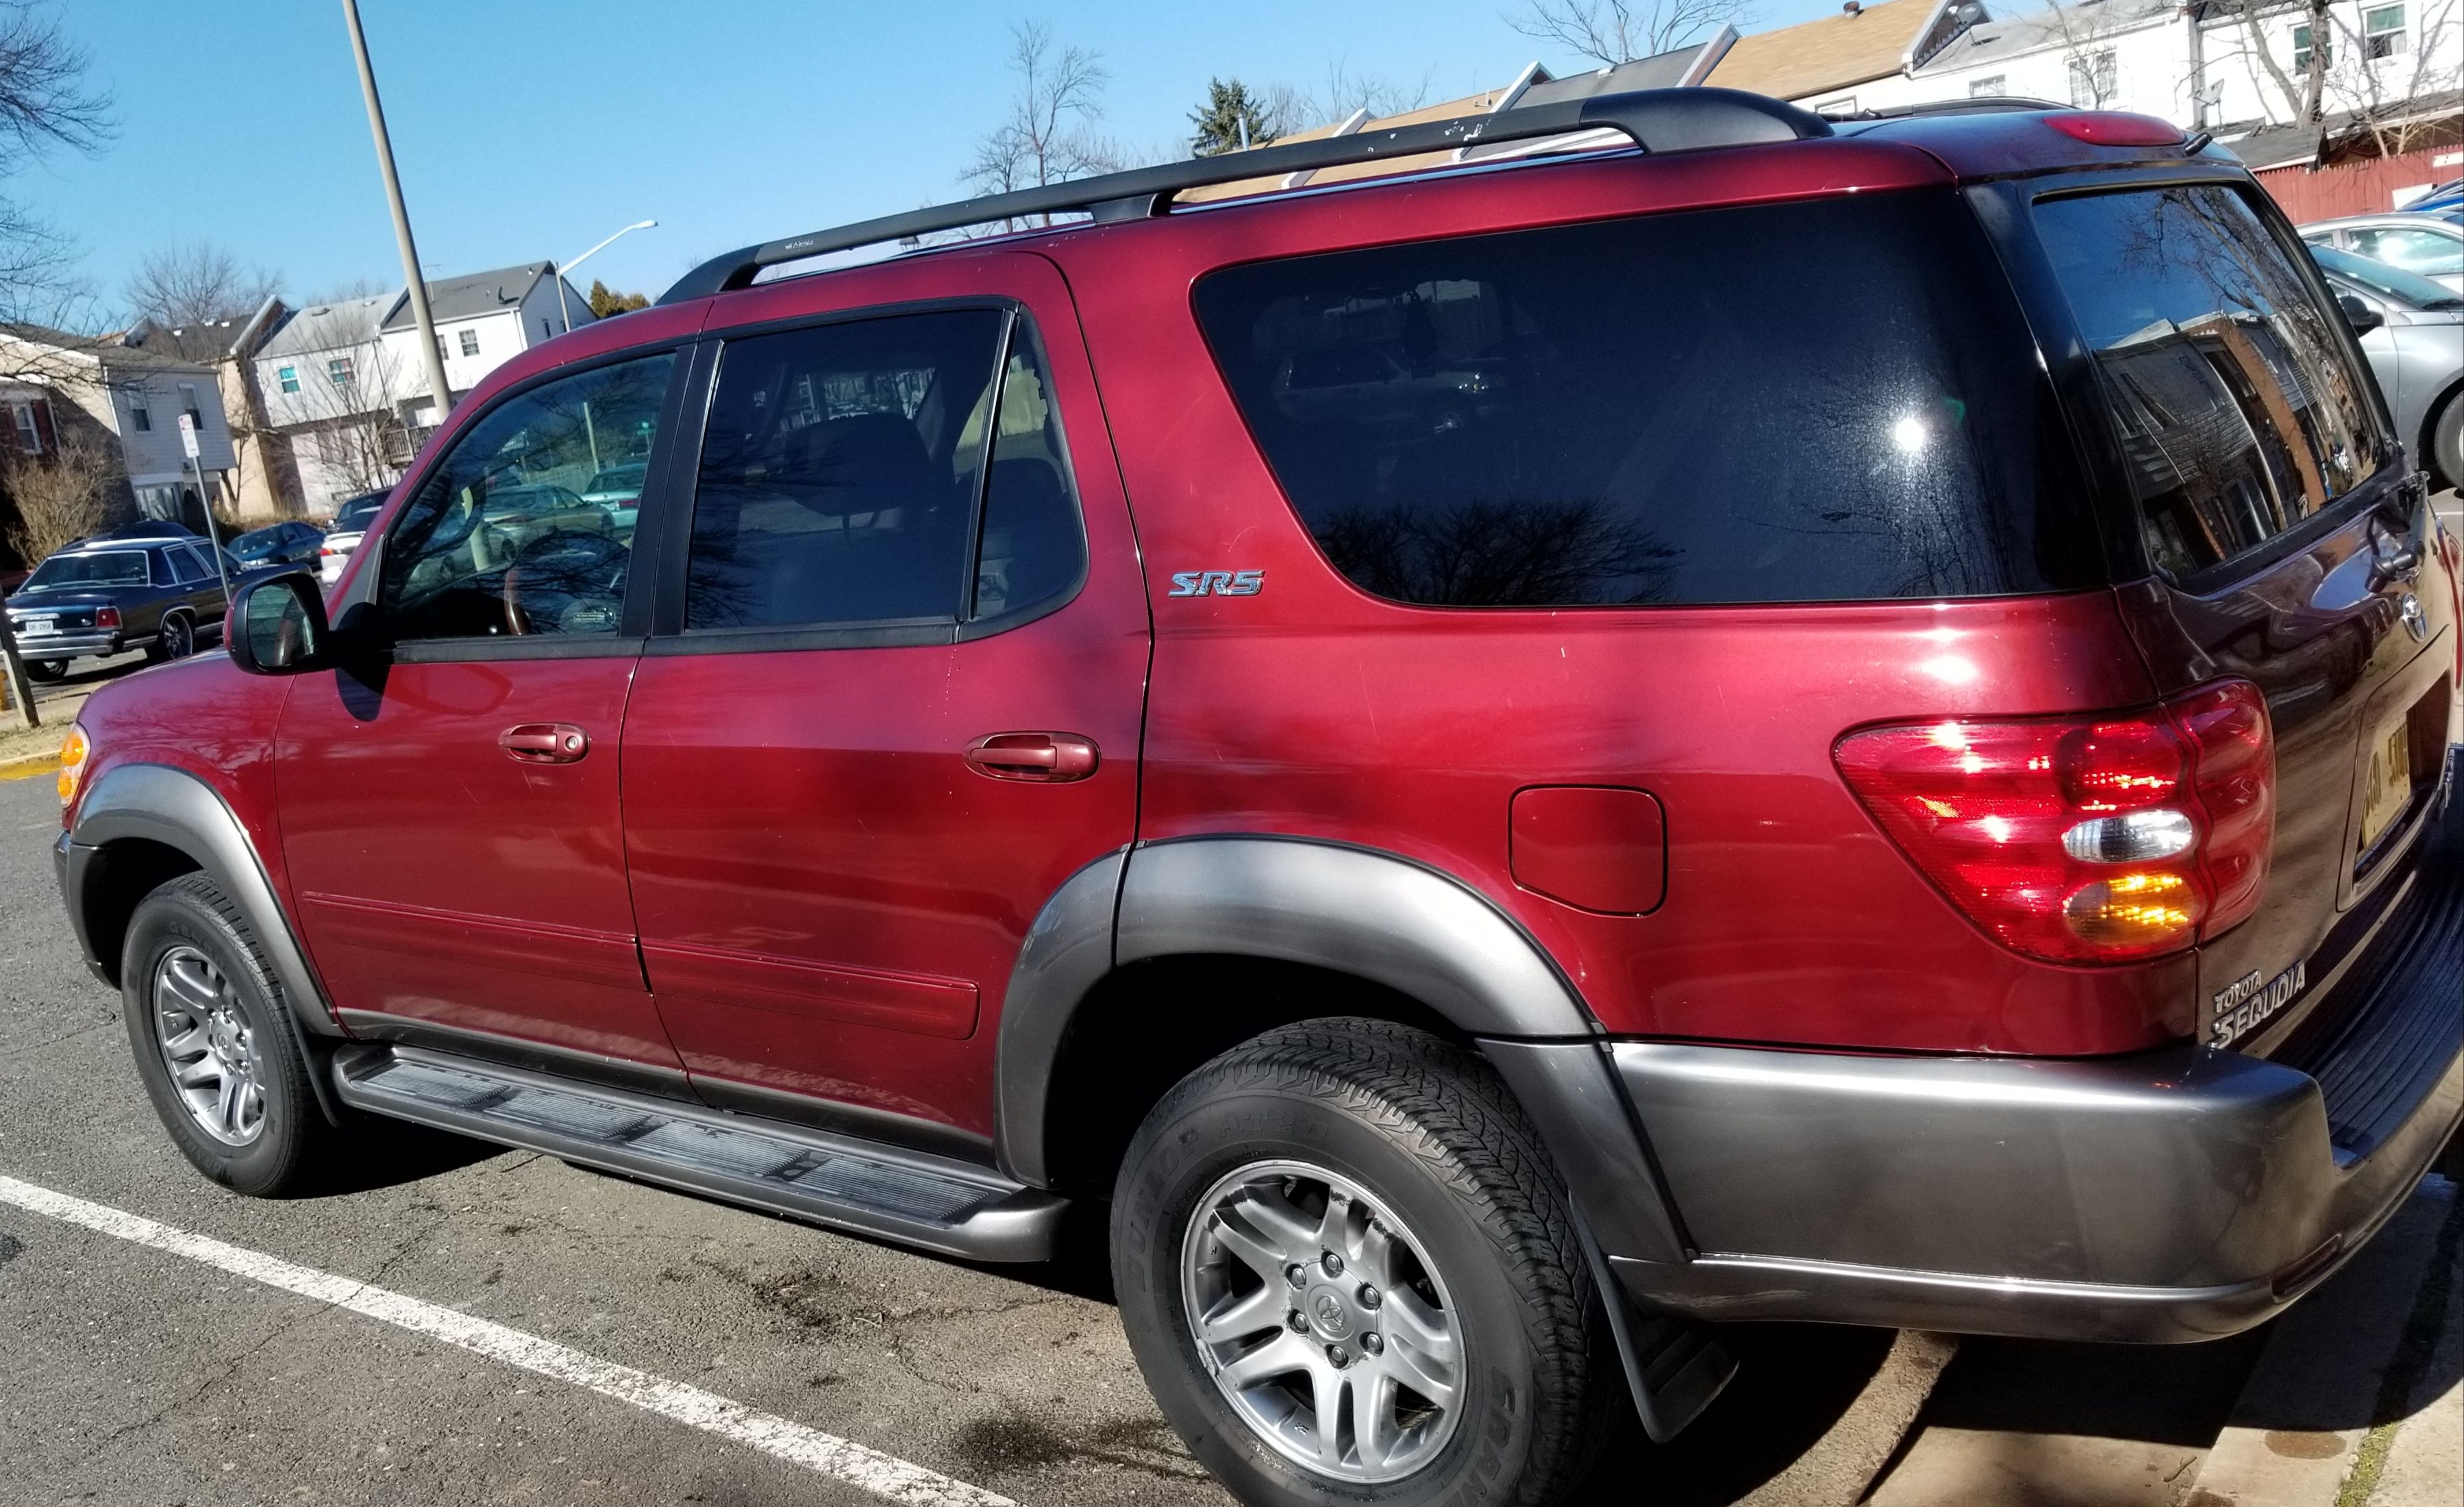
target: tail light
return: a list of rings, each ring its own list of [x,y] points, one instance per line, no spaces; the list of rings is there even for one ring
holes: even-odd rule
[[[95,616],[95,626],[99,629],[119,629],[122,622],[121,614],[117,607],[106,605],[97,608]]]
[[[2264,892],[2274,836],[2275,765],[2271,725],[2256,687],[2233,680],[2203,688],[2145,713],[2117,717],[1974,719],[1886,726],[1851,733],[1835,750],[1841,774],[1885,833],[1964,913],[2012,949],[2062,964],[2121,962],[2157,956],[2221,934],[2255,912]]]

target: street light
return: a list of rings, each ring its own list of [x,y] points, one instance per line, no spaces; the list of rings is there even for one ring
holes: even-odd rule
[[[555,270],[560,298],[560,311],[564,333],[570,333],[569,308],[565,288],[565,275],[571,269],[623,236],[635,230],[656,228],[656,220],[645,220],[625,227],[579,255],[559,266]]]

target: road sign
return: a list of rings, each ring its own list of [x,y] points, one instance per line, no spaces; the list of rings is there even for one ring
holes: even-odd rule
[[[189,414],[183,412],[178,417],[178,426],[185,458],[193,461],[200,459],[200,448],[194,424]]]

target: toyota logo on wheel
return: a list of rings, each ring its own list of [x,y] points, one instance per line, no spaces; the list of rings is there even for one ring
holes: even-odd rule
[[[1349,1329],[1348,1316],[1341,1300],[1331,1292],[1321,1292],[1315,1299],[1312,1306],[1316,1321],[1322,1331],[1331,1337],[1341,1338]]]

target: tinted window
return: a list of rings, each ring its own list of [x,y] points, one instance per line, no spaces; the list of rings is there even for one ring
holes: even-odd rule
[[[577,491],[612,459],[649,450],[673,358],[662,355],[591,370],[531,389],[500,404],[470,426],[428,474],[386,539],[380,597],[386,630],[397,640],[538,634],[607,634],[617,631],[630,554],[605,506],[584,502]]]
[[[1335,566],[1368,591],[1408,602],[1471,606],[1739,602],[1989,594],[2076,583],[2091,556],[2035,354],[1979,229],[1950,194],[1903,195],[1689,213],[1338,253],[1228,269],[1199,282],[1197,309],[1239,403],[1288,498]]]
[[[987,617],[1023,609],[1056,597],[1075,586],[1085,563],[1085,545],[1046,370],[1032,336],[1022,325],[1005,366],[1001,387],[975,587],[974,617]],[[970,429],[981,431],[981,413],[971,417]]]
[[[106,553],[55,556],[42,562],[28,578],[21,589],[27,591],[148,584],[149,577],[146,557],[143,552],[112,552]]]
[[[2453,276],[2464,272],[2464,239],[2453,232],[2407,228],[2362,228],[2350,231],[2352,251],[2420,276]]]
[[[833,324],[736,340],[725,349],[711,409],[693,517],[686,622],[688,629],[807,626],[918,620],[955,621],[965,606],[973,519],[983,466],[983,415],[1000,360],[1004,316],[993,310],[966,310]]]
[[[2379,463],[2366,390],[2292,260],[2236,192],[2224,187],[2178,187],[2047,200],[2035,207],[2036,226],[2098,365],[2129,466],[2151,559],[2163,569],[2188,573],[2243,554],[2301,522],[2375,471]]]
[[[390,493],[374,493],[347,500],[338,510],[331,528],[336,532],[363,531],[383,509]]]

